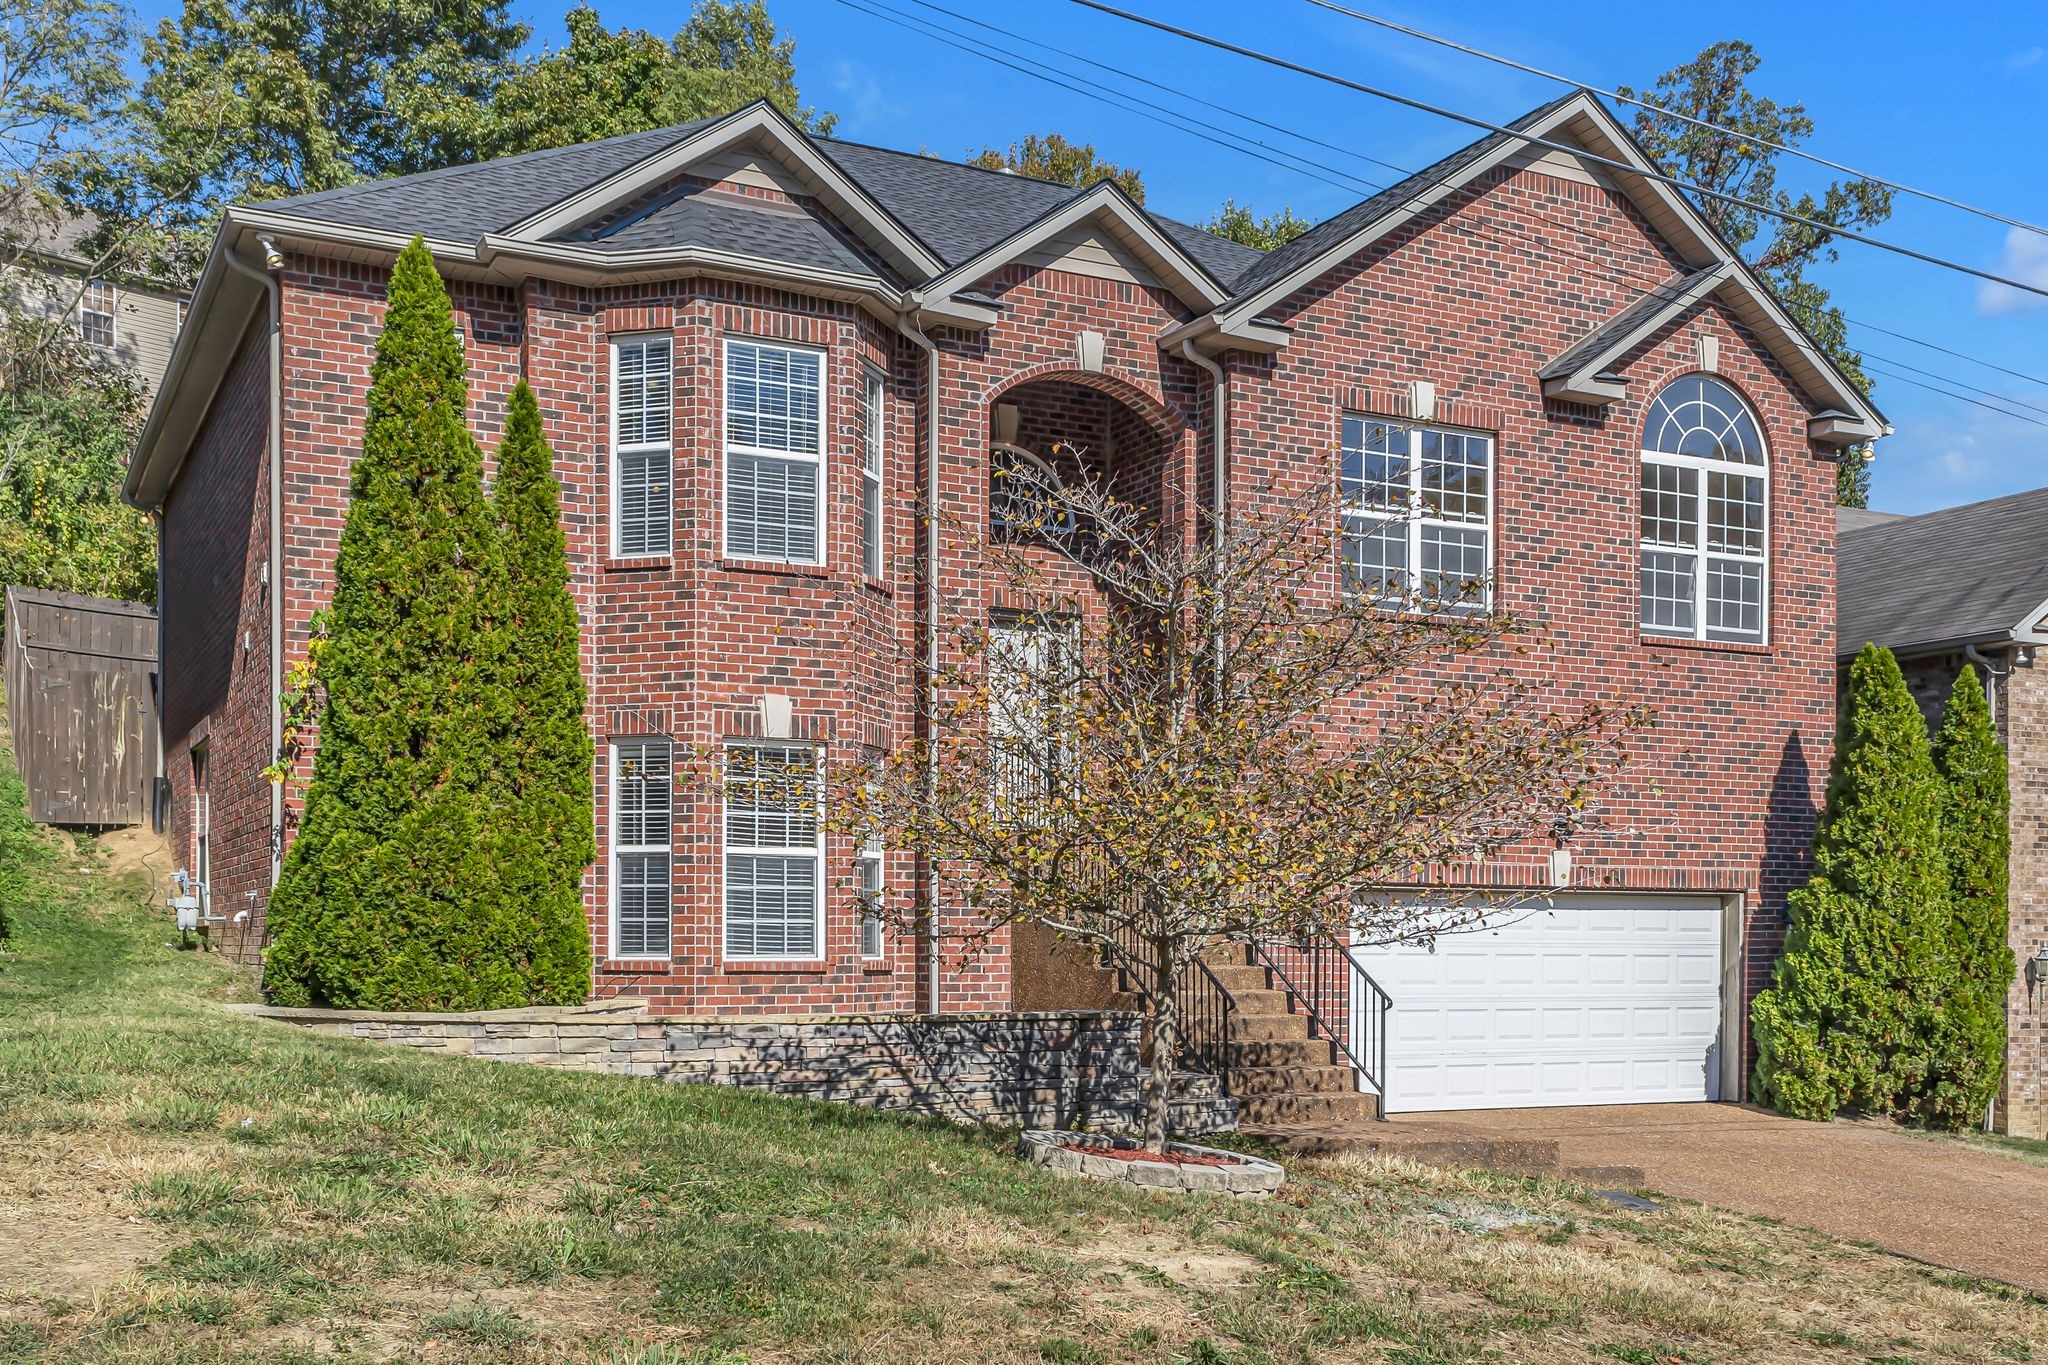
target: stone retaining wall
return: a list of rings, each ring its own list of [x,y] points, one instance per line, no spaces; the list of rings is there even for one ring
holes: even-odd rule
[[[1133,1132],[1141,1119],[1140,1021],[1135,1014],[1116,1012],[946,1015],[655,1017],[628,1010],[611,1000],[592,1007],[438,1014],[245,1007],[246,1012],[329,1033],[450,1054],[688,1083],[716,1084],[981,1123],[1024,1127]],[[1175,1129],[1190,1136],[1235,1128],[1235,1106],[1216,1089],[1212,1078],[1200,1077],[1175,1104]]]

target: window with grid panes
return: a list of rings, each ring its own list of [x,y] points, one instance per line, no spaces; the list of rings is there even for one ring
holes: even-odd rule
[[[1426,610],[1479,611],[1490,602],[1493,439],[1482,433],[1346,414],[1342,432],[1343,559],[1347,591],[1393,606],[1410,605]]]
[[[871,370],[864,370],[862,375],[861,440],[861,546],[864,576],[879,581],[883,575],[884,519],[883,507],[885,431],[884,412],[884,386],[882,376]]]
[[[1715,641],[1762,642],[1766,634],[1768,468],[1760,430],[1747,406],[1729,387],[1711,376],[1695,373],[1671,382],[1651,404],[1643,437],[1640,498],[1641,624],[1644,633]]]

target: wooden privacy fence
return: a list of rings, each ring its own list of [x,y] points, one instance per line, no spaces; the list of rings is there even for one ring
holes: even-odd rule
[[[27,789],[30,818],[38,823],[79,826],[133,826],[150,820],[160,756],[153,678],[156,663],[158,623],[153,608],[145,604],[10,586],[5,595],[4,678],[7,708],[20,774]]]

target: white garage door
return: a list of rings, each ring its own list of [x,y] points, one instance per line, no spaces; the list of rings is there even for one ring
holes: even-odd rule
[[[1388,1112],[1706,1100],[1718,1097],[1723,913],[1718,898],[1581,895],[1506,912],[1486,929],[1442,936],[1433,948],[1360,946],[1357,958],[1394,1001],[1387,1039]]]

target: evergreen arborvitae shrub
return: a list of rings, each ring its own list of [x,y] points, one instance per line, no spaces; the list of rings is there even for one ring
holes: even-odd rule
[[[2010,837],[2007,763],[1977,671],[1965,665],[1952,688],[1932,750],[1941,785],[1943,846],[1948,877],[1946,999],[1937,1019],[1931,1067],[1911,1108],[1927,1123],[1959,1128],[1982,1119],[2002,1077],[2006,1039],[2005,1004],[2016,961],[2007,941],[2007,901]]]
[[[503,783],[515,802],[530,847],[520,856],[534,875],[534,893],[549,977],[588,979],[590,968],[589,936],[582,902],[581,879],[595,858],[591,741],[585,712],[586,692],[580,664],[578,616],[571,593],[558,486],[537,400],[522,379],[511,396],[491,504],[503,543],[511,610],[510,628],[501,681],[511,699],[513,731],[500,752]]]
[[[1826,800],[1815,835],[1813,875],[1790,896],[1790,927],[1770,988],[1754,1001],[1750,1019],[1759,1054],[1751,1085],[1755,1099],[1789,1115],[1823,1121],[1845,1107],[1890,1113],[1928,1070],[1932,1015],[1938,1009],[1948,877],[1941,844],[1941,790],[1933,768],[1926,724],[1890,651],[1868,644],[1854,660],[1837,730]]]
[[[504,748],[518,727],[505,679],[513,613],[501,538],[483,491],[480,452],[466,425],[466,369],[448,295],[423,244],[416,237],[396,261],[367,400],[362,453],[351,473],[351,505],[336,557],[334,594],[320,672],[326,700],[301,825],[272,898],[264,988],[275,1003],[387,1009],[471,1009],[578,1001],[588,993],[587,967],[559,949],[560,928],[544,920],[548,874],[533,856],[536,837],[505,784]]]

